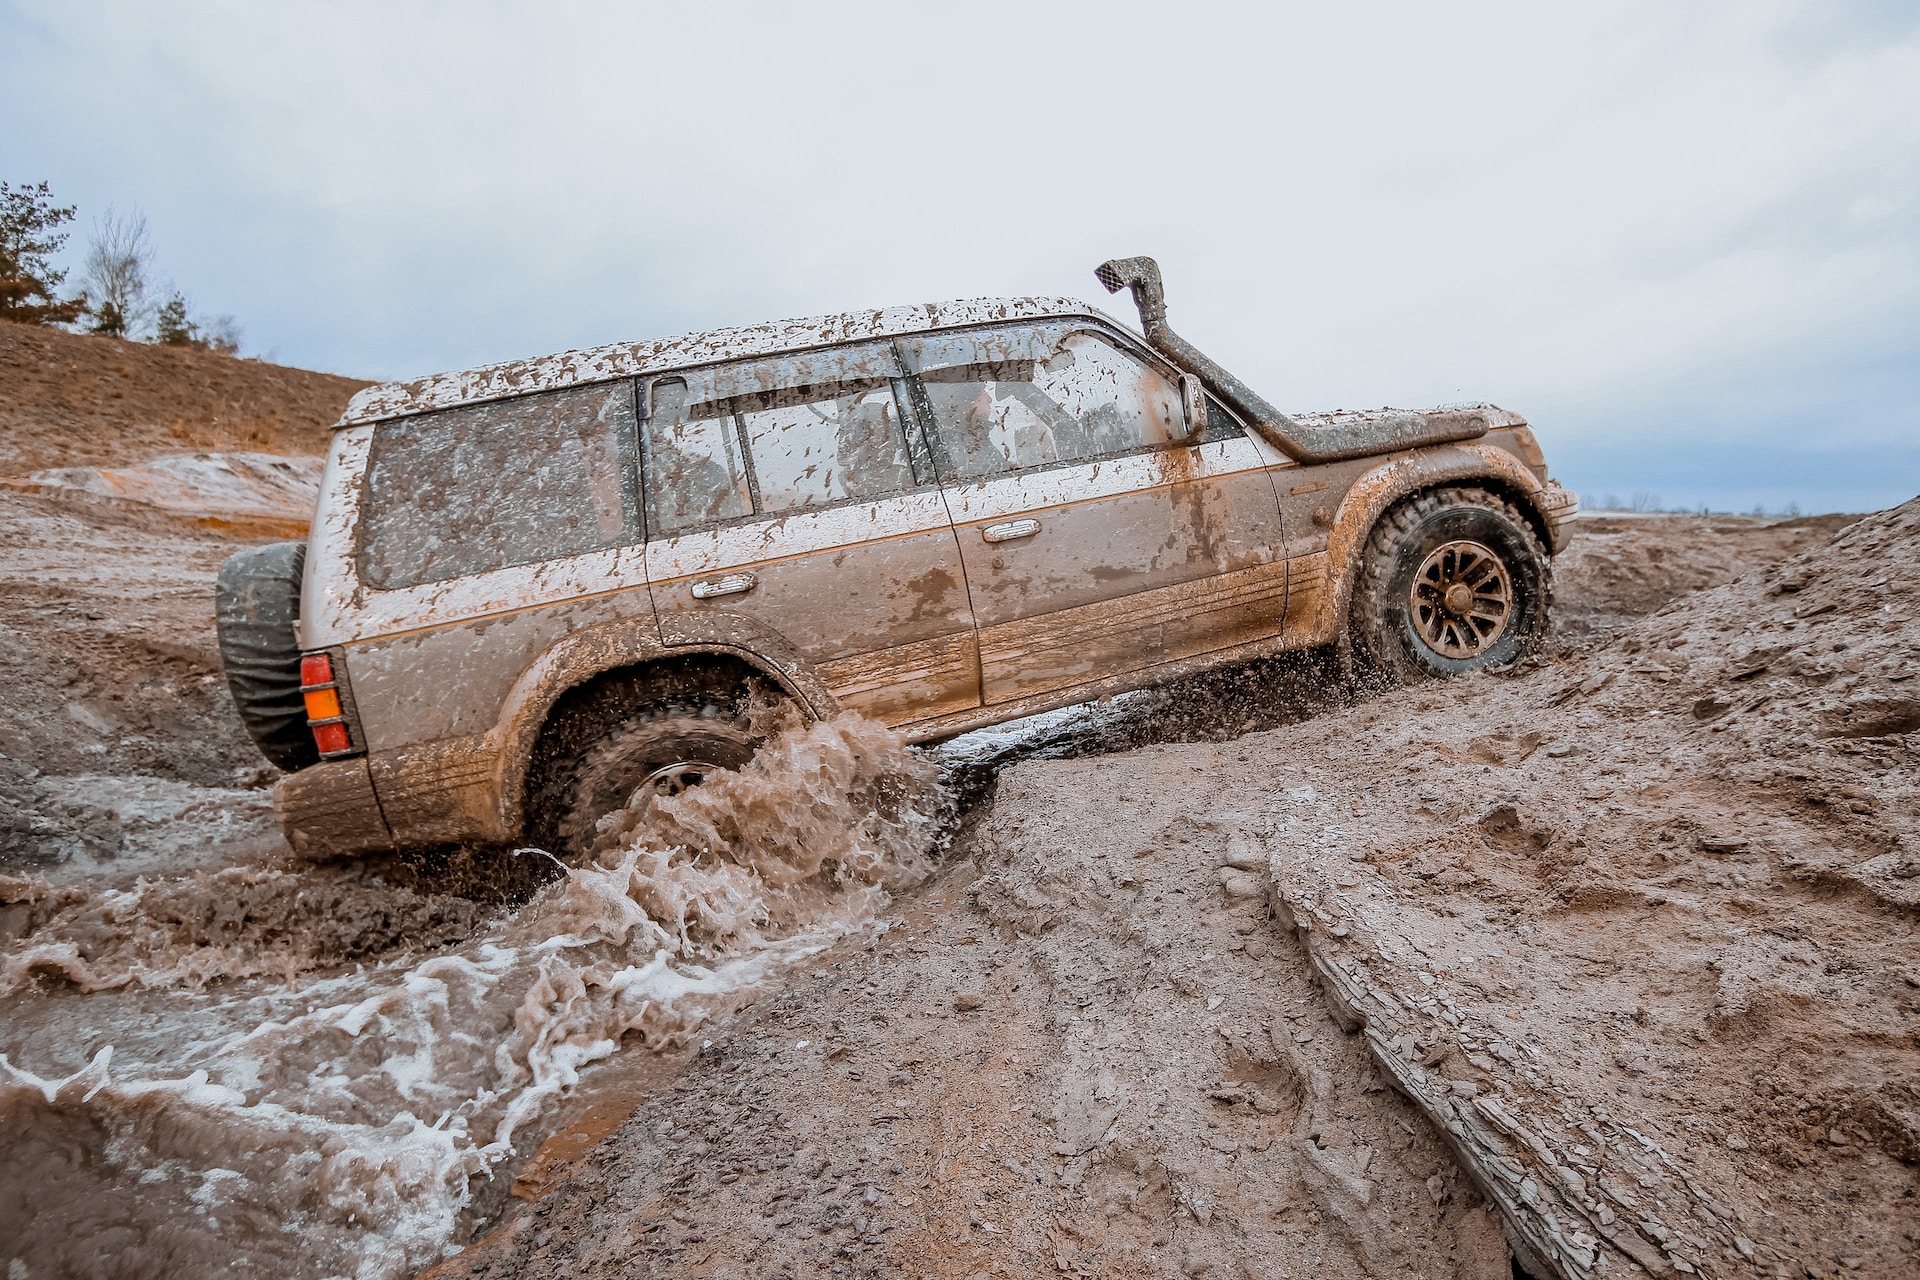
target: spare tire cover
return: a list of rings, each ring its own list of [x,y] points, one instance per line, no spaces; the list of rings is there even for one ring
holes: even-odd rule
[[[300,686],[300,652],[296,635],[306,543],[290,541],[245,550],[228,558],[217,577],[216,618],[220,651],[229,688],[245,727],[267,759],[282,770],[293,772],[319,762],[319,755],[308,727]]]

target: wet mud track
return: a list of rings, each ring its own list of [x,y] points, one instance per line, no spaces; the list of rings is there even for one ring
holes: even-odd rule
[[[29,688],[102,750],[67,758],[26,740],[28,815],[78,829],[119,803],[122,833],[15,866],[7,892],[8,1061],[17,1070],[3,1171],[49,1231],[0,1247],[41,1274],[146,1274],[243,1260],[282,1274],[404,1274],[479,1236],[450,1273],[777,1274],[782,1267],[966,1275],[982,1270],[1231,1274],[1317,1267],[1328,1273],[1492,1274],[1507,1263],[1499,1222],[1416,1108],[1396,1096],[1359,1042],[1335,1030],[1302,941],[1273,924],[1270,867],[1226,865],[1247,806],[1226,800],[1229,779],[1270,780],[1303,750],[1284,730],[1329,708],[1330,667],[1315,656],[1271,663],[973,736],[943,749],[947,779],[968,803],[954,852],[924,890],[882,873],[853,905],[844,884],[729,956],[766,962],[625,1036],[625,1051],[551,1072],[505,1157],[478,1167],[452,1128],[465,1104],[475,1140],[509,1102],[490,1064],[427,1061],[426,1047],[469,1039],[483,1047],[618,1043],[604,980],[648,962],[608,941],[628,901],[683,942],[714,924],[693,901],[725,902],[729,886],[710,881],[670,901],[629,887],[596,895],[578,988],[550,981],[551,1000],[488,975],[485,948],[520,950],[568,930],[474,888],[450,893],[445,866],[381,863],[321,872],[285,865],[258,826],[209,841],[210,819],[246,807],[250,778],[192,765],[202,804],[127,808],[117,791],[154,792],[150,761],[63,708],[44,619],[11,615]],[[1555,660],[1572,660],[1683,590],[1825,540],[1830,528],[1669,520],[1592,525],[1608,556],[1563,558],[1562,599],[1580,601]],[[278,1089],[331,1091],[359,1149],[313,1127]],[[106,576],[59,584],[96,628],[117,626]],[[150,677],[101,662],[89,707]],[[201,600],[162,592],[148,597],[192,634]],[[119,555],[156,556],[130,527]],[[554,1040],[568,1006],[594,1015]],[[47,796],[93,797],[60,812]],[[48,1251],[83,1238],[111,1247]]]

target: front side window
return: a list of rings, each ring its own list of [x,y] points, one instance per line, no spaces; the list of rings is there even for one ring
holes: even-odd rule
[[[695,371],[655,380],[647,429],[647,488],[651,531],[658,537],[756,515],[774,515],[856,501],[874,501],[915,487],[896,390],[899,379],[890,349],[878,344]]]
[[[1057,325],[928,335],[901,341],[908,369],[916,373],[944,453],[944,466],[951,478],[963,480],[1107,457],[1181,442],[1186,430],[1179,387],[1173,378],[1098,332]]]
[[[537,394],[499,402],[455,408],[382,423],[375,428],[368,464],[359,553],[362,580],[377,589],[397,589],[586,553],[639,540],[640,520],[633,482],[636,417],[632,383],[622,382]]]

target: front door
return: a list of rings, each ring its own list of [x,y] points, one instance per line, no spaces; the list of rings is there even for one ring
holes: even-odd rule
[[[906,384],[891,346],[873,343],[686,371],[650,382],[643,436],[650,587],[667,643],[722,644],[812,664],[842,705],[894,725],[978,706],[974,631],[956,538],[924,447],[909,446]]]
[[[1223,412],[1200,443],[1190,445],[1177,374],[1140,346],[1090,320],[999,326],[901,339],[898,345],[930,436],[960,546],[977,627],[984,700],[989,706],[1054,693],[1276,634],[1284,618],[1286,574],[1277,497],[1254,445]]]

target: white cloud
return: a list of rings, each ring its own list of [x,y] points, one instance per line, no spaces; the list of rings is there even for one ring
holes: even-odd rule
[[[1905,4],[1065,6],[91,5],[68,0],[0,14],[0,100],[11,122],[6,176],[52,179],[64,199],[144,205],[169,269],[207,308],[239,314],[254,344],[292,362],[393,376],[617,338],[934,297],[1063,292],[1098,298],[1090,267],[1112,254],[1155,253],[1166,267],[1175,324],[1280,403],[1301,407],[1488,397],[1527,411],[1588,487],[1658,488],[1660,468],[1706,498],[1710,472],[1737,498],[1793,481],[1773,462],[1823,425],[1832,449],[1881,448],[1832,502],[1890,502],[1920,487],[1913,404],[1920,331],[1920,22]],[[1611,447],[1652,430],[1660,449]],[[1726,432],[1753,446],[1726,460]],[[1850,382],[1858,366],[1896,372]]]

